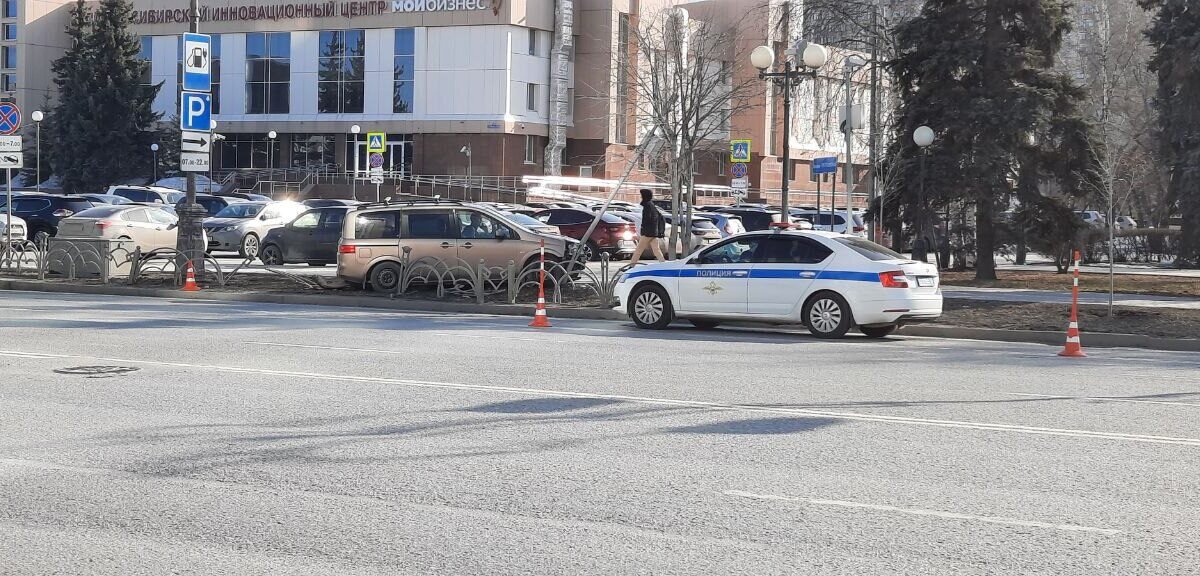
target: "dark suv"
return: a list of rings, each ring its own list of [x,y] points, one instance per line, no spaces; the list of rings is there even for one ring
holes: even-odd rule
[[[25,194],[13,197],[12,214],[25,220],[28,228],[28,239],[40,243],[57,234],[60,220],[87,209],[91,208],[97,204],[81,196],[62,196],[47,194]],[[7,202],[4,196],[0,194],[0,213],[7,212]]]

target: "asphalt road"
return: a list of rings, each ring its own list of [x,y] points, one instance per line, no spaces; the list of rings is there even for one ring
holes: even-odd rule
[[[1053,347],[913,338],[824,342],[792,331],[638,331],[624,324],[557,320],[553,329],[534,331],[520,318],[407,314],[327,308],[0,292],[0,573],[7,574],[903,574],[926,575],[1003,574],[1195,574],[1200,562],[1200,355],[1095,348],[1088,359],[1060,359]]]

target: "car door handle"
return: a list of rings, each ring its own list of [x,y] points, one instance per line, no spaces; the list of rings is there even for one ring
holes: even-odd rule
[[[473,247],[472,243],[468,242],[467,242],[462,245],[462,247],[469,249]]]
[[[740,270],[736,270],[732,272],[733,276],[738,277],[744,277],[748,275],[748,271]]]
[[[443,248],[448,248],[452,246],[451,244],[447,242],[443,242],[440,246]]]

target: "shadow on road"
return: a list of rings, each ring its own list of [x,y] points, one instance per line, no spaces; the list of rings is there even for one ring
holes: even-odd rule
[[[749,435],[769,435],[790,434],[811,431],[841,423],[841,421],[833,418],[813,417],[777,417],[728,421],[672,428],[663,431],[669,433]]]

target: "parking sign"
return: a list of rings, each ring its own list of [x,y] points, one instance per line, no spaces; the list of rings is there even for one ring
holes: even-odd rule
[[[211,94],[198,92],[181,92],[181,99],[180,128],[185,131],[208,132],[212,129],[211,118]]]
[[[184,50],[183,55],[184,63],[182,91],[211,92],[211,78],[210,69],[211,55],[210,36],[201,34],[187,33],[184,37]]]

